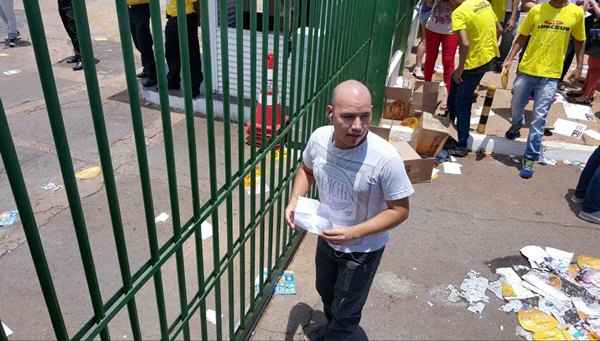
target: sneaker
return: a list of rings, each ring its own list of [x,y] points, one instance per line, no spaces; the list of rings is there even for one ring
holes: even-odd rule
[[[569,199],[569,200],[573,205],[577,206],[583,204],[584,200],[584,198],[579,198],[574,195],[572,195]]]
[[[465,157],[467,156],[469,152],[468,148],[464,147],[458,147],[457,145],[457,147],[449,149],[448,148],[448,153],[453,156],[460,157]]]
[[[157,80],[154,78],[146,78],[142,79],[142,83],[141,81],[143,87],[152,87],[157,85]]]
[[[17,43],[18,39],[16,38],[11,38],[13,39],[8,39],[7,41],[7,45],[11,48],[13,48],[17,46]]]
[[[511,140],[515,140],[515,139],[520,137],[521,136],[520,133],[521,125],[515,124],[513,124],[507,131],[505,134],[506,139]]]
[[[600,211],[590,212],[585,212],[582,210],[578,212],[578,217],[588,222],[596,224],[600,224]]]
[[[81,61],[81,56],[79,55],[74,55],[66,58],[65,61],[68,64],[74,64]]]
[[[519,174],[521,178],[528,179],[534,176],[534,170],[533,170],[535,163],[535,161],[524,158],[522,162],[522,167]]]
[[[424,74],[422,70],[423,69],[419,67],[415,67],[415,68],[412,73],[414,77],[420,80],[423,80],[424,78]]]

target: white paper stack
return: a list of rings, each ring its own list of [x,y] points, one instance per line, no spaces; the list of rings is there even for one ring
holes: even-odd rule
[[[297,205],[294,211],[294,224],[310,233],[321,234],[323,230],[331,228],[332,224],[329,218],[329,209],[326,205],[321,203],[317,200],[304,197],[299,197]]]

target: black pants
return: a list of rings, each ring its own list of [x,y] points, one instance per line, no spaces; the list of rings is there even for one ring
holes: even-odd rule
[[[58,0],[58,6],[59,14],[63,23],[63,25],[72,43],[75,55],[80,55],[80,51],[76,28],[71,0]]]
[[[179,49],[179,43],[177,31],[177,17],[167,16],[167,20],[165,30],[165,50],[166,58],[169,70],[167,76],[170,88],[179,88],[181,79],[180,77],[181,69],[181,65]],[[187,14],[188,45],[190,58],[190,65],[192,88],[193,92],[199,91],[203,78],[199,45],[198,36],[198,30],[199,18],[197,14]]]
[[[156,79],[156,69],[153,51],[153,41],[150,29],[150,9],[149,4],[142,4],[138,5],[134,5],[129,7],[130,28],[134,44],[136,48],[140,53],[142,62],[143,70],[147,77],[147,78]]]
[[[325,340],[347,340],[356,330],[360,321],[363,307],[366,302],[371,284],[381,259],[384,249],[366,253],[348,253],[338,252],[328,245],[323,239],[319,238],[316,253],[316,287],[322,299],[324,307],[324,312],[328,320],[327,330],[324,336]]]

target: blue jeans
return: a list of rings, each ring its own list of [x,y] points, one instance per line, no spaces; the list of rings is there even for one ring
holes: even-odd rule
[[[537,161],[540,158],[545,124],[550,107],[554,101],[555,95],[559,79],[530,76],[522,73],[519,73],[513,85],[512,110],[512,121],[513,125],[524,125],[525,119],[524,114],[524,110],[529,101],[529,97],[533,96],[534,101],[533,114],[533,119],[529,124],[529,134],[524,154],[525,159]]]
[[[336,251],[324,240],[319,237],[317,246],[316,259],[316,288],[321,297],[324,307],[324,312],[328,320],[327,328],[324,340],[347,340],[357,329],[361,318],[363,306],[366,302],[370,287],[379,264],[384,250],[383,248],[372,252],[362,253],[358,252],[346,253]]]
[[[457,83],[453,78],[447,102],[447,106],[450,119],[453,123],[457,119],[458,141],[457,147],[466,149],[469,136],[471,109],[473,101],[474,93],[486,72],[490,71],[493,60],[486,64],[474,69],[464,70],[462,77],[463,83]]]
[[[589,213],[600,211],[600,147],[598,147],[591,156],[587,162],[585,167],[581,174],[575,193],[575,197],[584,199],[582,211]]]

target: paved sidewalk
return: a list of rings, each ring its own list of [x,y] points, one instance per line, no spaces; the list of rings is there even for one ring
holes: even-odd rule
[[[460,161],[463,165],[463,175],[442,175],[432,183],[415,185],[416,193],[411,200],[411,213],[408,221],[393,231],[365,308],[361,325],[368,339],[377,340],[388,339],[515,339],[515,316],[498,311],[501,302],[494,297],[486,307],[481,318],[466,310],[466,305],[447,302],[449,284],[459,285],[467,272],[472,269],[491,279],[495,278],[488,265],[504,257],[518,255],[521,247],[530,244],[555,247],[576,252],[599,256],[597,245],[600,240],[600,227],[578,220],[567,201],[580,173],[579,168],[568,166],[540,166],[534,178],[528,181],[519,178],[514,163],[507,157],[471,157]],[[315,236],[307,236],[289,267],[296,273],[298,294],[294,296],[274,296],[253,335],[253,340],[300,340],[304,338],[303,327],[310,319],[323,320],[322,306],[314,285]]]

